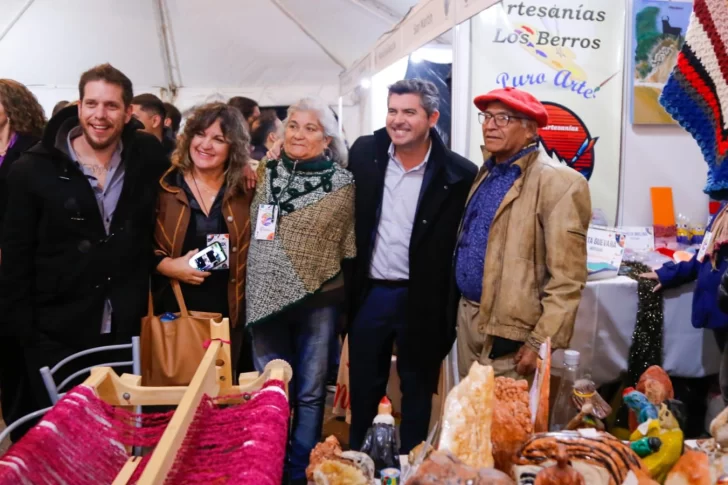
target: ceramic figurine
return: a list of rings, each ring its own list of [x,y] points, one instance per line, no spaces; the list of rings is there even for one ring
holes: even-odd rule
[[[690,225],[691,244],[695,245],[698,244],[702,244],[705,234],[705,224],[699,223],[695,223]]]
[[[637,418],[638,424],[640,425],[650,420],[658,419],[658,414],[657,407],[648,400],[644,394],[630,387],[625,389],[623,395],[623,399],[628,408],[634,412]]]
[[[518,453],[512,471],[519,485],[535,484],[536,478],[545,467],[551,466],[555,458],[559,446],[563,446],[574,470],[580,474],[587,485],[623,485],[628,475],[647,471],[640,459],[626,444],[609,434],[590,429],[584,429],[577,431],[566,431],[535,434],[525,443]]]
[[[371,428],[367,431],[361,451],[365,453],[371,457],[375,464],[377,476],[381,470],[387,468],[400,468],[399,455],[400,442],[394,419],[392,415],[392,404],[386,396],[380,402],[377,415],[374,420]]]
[[[723,450],[728,449],[728,406],[714,418],[710,425],[710,433],[718,446]]]
[[[659,366],[653,365],[644,372],[637,383],[636,388],[639,392],[643,393],[649,402],[659,407],[666,399],[674,399],[674,389],[670,378],[666,372]],[[632,433],[638,426],[637,420],[633,412],[629,412],[629,429]]]
[[[689,219],[685,216],[679,213],[677,223],[677,243],[688,245],[690,242]]]
[[[660,406],[658,419],[649,419],[641,423],[637,430],[630,437],[630,442],[634,443],[646,438],[659,438],[661,444],[659,448],[651,453],[643,456],[642,460],[653,478],[660,483],[664,483],[668,473],[679,459],[683,451],[684,437],[681,427],[685,424],[685,412],[684,405],[679,401],[672,399],[668,399]],[[638,421],[641,413],[637,412]]]
[[[557,464],[543,469],[536,475],[534,485],[585,485],[584,477],[578,472],[570,466],[569,458],[565,446],[559,444],[555,458]]]
[[[687,451],[683,456],[675,465],[668,475],[664,485],[710,485],[714,483],[720,484],[725,482],[718,481],[714,482],[711,476],[709,457],[703,453],[695,451]]]
[[[493,468],[475,468],[469,466],[448,451],[439,450],[432,453],[417,470],[413,477],[408,480],[405,485],[461,485],[465,484],[478,485],[514,485],[513,480],[506,474]]]
[[[565,428],[567,430],[587,429],[590,428],[600,431],[605,431],[605,426],[601,420],[594,415],[593,406],[591,403],[585,403],[577,415],[569,421]]]
[[[630,448],[639,456],[643,458],[652,454],[658,451],[662,447],[662,442],[660,438],[654,437],[649,437],[645,438],[642,438],[630,443]]]
[[[575,382],[573,389],[572,403],[579,412],[566,426],[566,430],[571,430],[587,428],[592,428],[600,431],[604,431],[605,427],[602,421],[611,413],[612,409],[597,392],[595,383],[588,379],[580,379]]]

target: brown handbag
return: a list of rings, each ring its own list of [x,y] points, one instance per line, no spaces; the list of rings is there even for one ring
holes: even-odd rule
[[[148,313],[141,321],[141,348],[142,382],[143,386],[184,386],[189,384],[205,353],[204,343],[210,339],[210,319],[220,320],[223,316],[218,313],[188,311],[184,301],[179,281],[171,280],[171,285],[180,310],[175,320],[163,322],[154,313],[151,290],[149,294]]]

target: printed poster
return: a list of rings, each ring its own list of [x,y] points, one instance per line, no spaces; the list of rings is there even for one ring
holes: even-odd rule
[[[685,36],[692,10],[692,1],[635,0],[633,8],[632,51],[631,75],[632,83],[631,112],[633,124],[677,124],[658,102],[665,84],[677,61],[678,54],[685,40]]]
[[[589,180],[593,209],[600,209],[606,214],[609,224],[614,224],[617,212],[621,142],[622,97],[624,56],[625,0],[606,1],[540,0],[505,0],[472,18],[471,23],[472,47],[472,97],[497,88],[514,87],[528,91],[544,103],[549,113],[550,125],[540,130],[542,148],[554,161],[572,167]],[[470,159],[481,162],[482,128],[477,119],[477,109],[472,109]]]
[[[624,254],[625,248],[625,237],[613,228],[603,228],[590,226],[587,235],[587,258],[588,280],[598,280],[617,276],[619,271]]]

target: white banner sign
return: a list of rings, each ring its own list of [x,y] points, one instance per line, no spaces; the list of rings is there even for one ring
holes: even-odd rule
[[[392,64],[407,54],[404,48],[401,28],[395,31],[388,37],[380,42],[376,47],[374,51],[374,56],[375,72],[378,72]]]
[[[540,130],[542,148],[556,161],[580,171],[590,182],[593,209],[602,209],[612,225],[617,213],[621,135],[625,8],[624,0],[587,0],[576,2],[572,0],[504,0],[501,4],[491,7],[472,19],[472,84],[474,96],[499,88],[514,87],[528,91],[543,102],[549,112],[550,125]],[[473,108],[470,157],[474,161],[481,161],[482,128],[477,119],[477,110]]]
[[[617,276],[622,260],[624,253],[624,237],[613,228],[602,228],[590,226],[587,235],[587,258],[588,280],[594,280],[603,279]]]
[[[408,53],[413,51],[436,38],[451,29],[454,25],[455,11],[455,6],[453,0],[431,0],[414,12],[405,20],[400,28],[402,32],[404,46]]]

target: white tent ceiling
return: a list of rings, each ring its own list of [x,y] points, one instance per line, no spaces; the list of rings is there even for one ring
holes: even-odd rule
[[[185,107],[210,98],[248,95],[264,105],[287,104],[305,95],[320,96],[332,103],[338,98],[338,74],[364,53],[415,4],[417,0],[207,0],[10,0],[0,0],[0,77],[15,79],[31,87],[44,105],[59,99],[76,99],[75,91],[80,73],[97,63],[110,62],[128,75],[135,85],[135,92],[155,92],[170,100],[170,87],[174,87],[176,104]]]

